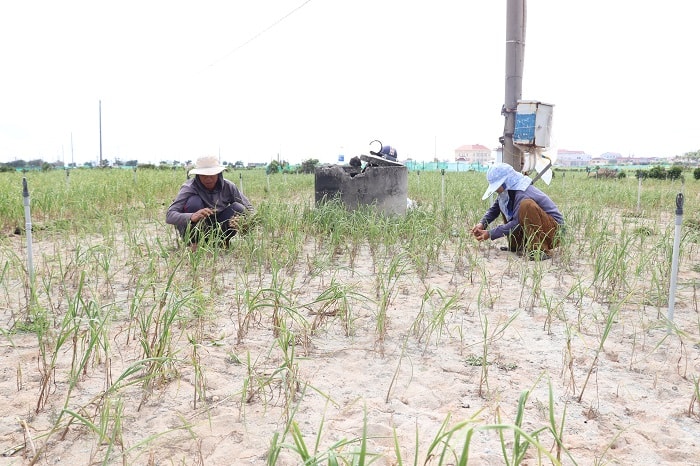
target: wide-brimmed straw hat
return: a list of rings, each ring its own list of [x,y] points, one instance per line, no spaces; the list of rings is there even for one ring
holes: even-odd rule
[[[207,156],[197,159],[197,160],[194,168],[189,171],[189,175],[215,175],[220,173],[224,171],[226,167],[219,164],[217,157],[211,156]]]

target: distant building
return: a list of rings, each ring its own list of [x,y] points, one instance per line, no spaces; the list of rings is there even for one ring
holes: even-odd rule
[[[615,163],[618,159],[622,158],[622,155],[618,153],[614,152],[605,152],[598,157],[601,159],[606,160],[610,163]]]
[[[454,160],[457,162],[476,163],[484,164],[485,165],[493,162],[492,150],[480,144],[475,145],[464,145],[455,149],[455,156]]]
[[[658,157],[631,157],[633,156],[626,157],[620,156],[616,161],[617,164],[622,165],[643,165],[662,164],[666,161]]]
[[[503,161],[503,150],[502,146],[500,146],[492,150],[493,155],[494,153],[494,159],[495,163],[502,163]]]
[[[557,159],[555,165],[563,167],[584,167],[590,165],[592,159],[591,155],[587,154],[583,151],[575,151],[560,149],[557,153]]]

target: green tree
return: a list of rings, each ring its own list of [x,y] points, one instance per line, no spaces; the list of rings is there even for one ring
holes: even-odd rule
[[[675,180],[679,179],[681,177],[682,173],[683,170],[681,166],[677,165],[673,165],[668,171],[667,175],[668,179]]]
[[[315,172],[315,167],[319,164],[319,160],[317,159],[309,159],[302,161],[302,162],[298,172],[303,173],[310,174]]]
[[[25,160],[19,159],[14,161],[8,162],[8,165],[14,168],[21,168],[25,167],[27,163]]]
[[[280,173],[289,167],[289,163],[285,161],[279,162],[275,160],[273,160],[267,165],[266,172],[268,174]]]
[[[278,173],[280,170],[280,165],[275,159],[268,164],[266,168],[266,172],[268,175]]]
[[[653,167],[649,170],[648,177],[654,179],[666,179],[667,174],[665,168],[659,165]]]
[[[693,159],[697,160],[700,159],[700,150],[693,152],[688,152],[683,155],[684,158]]]

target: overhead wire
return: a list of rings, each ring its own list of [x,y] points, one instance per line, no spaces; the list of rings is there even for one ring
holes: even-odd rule
[[[292,15],[297,12],[306,5],[313,0],[305,0],[304,2],[286,14],[264,29],[254,35],[248,39],[208,65],[208,67],[212,67],[216,65],[222,61],[226,59],[236,52],[249,44],[273,28]]]

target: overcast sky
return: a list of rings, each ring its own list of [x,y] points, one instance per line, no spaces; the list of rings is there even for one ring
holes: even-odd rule
[[[148,162],[193,160],[202,155],[219,155],[222,161],[268,162],[278,157],[293,162],[314,158],[327,162],[367,152],[374,138],[397,147],[400,159],[452,159],[458,145],[480,144],[496,149],[504,121],[500,111],[504,101],[506,0],[364,0],[78,1],[3,1],[0,8],[0,162],[37,159],[81,163],[99,159],[99,104],[101,100],[103,158]],[[700,149],[700,51],[700,0],[528,0],[523,99],[553,103],[553,142],[560,149],[581,150],[595,156],[607,152],[641,156],[673,156]]]

